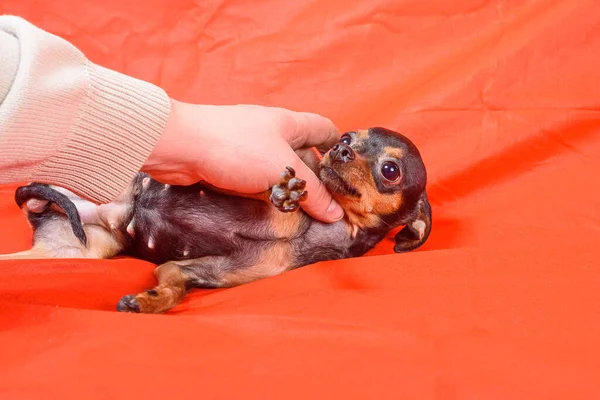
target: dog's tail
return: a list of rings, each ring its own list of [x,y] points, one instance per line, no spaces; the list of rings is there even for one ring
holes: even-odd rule
[[[33,183],[29,185],[17,188],[15,195],[15,200],[20,209],[29,199],[36,199],[48,201],[46,208],[43,212],[48,211],[50,207],[53,203],[62,209],[66,215],[70,223],[73,233],[81,243],[85,246],[87,245],[87,238],[77,209],[74,203],[68,197],[52,188],[48,185],[39,183]]]

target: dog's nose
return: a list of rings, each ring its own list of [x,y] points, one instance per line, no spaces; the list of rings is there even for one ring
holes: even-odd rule
[[[355,154],[353,150],[347,145],[343,143],[338,143],[333,146],[331,151],[330,156],[333,161],[339,161],[345,163],[355,159]]]

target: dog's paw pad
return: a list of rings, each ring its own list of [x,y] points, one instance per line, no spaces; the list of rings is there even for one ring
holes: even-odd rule
[[[134,295],[127,295],[123,297],[122,297],[118,304],[117,305],[117,311],[122,312],[129,312],[138,313],[140,312],[140,308],[138,304]]]
[[[295,170],[291,167],[286,167],[286,170],[282,173],[280,181],[278,184],[273,186],[271,190],[270,200],[277,209],[283,212],[289,212],[296,211],[299,207],[299,202],[304,200],[307,196],[306,185],[306,181],[295,177]]]

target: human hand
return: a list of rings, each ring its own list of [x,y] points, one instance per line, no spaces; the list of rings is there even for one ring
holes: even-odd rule
[[[330,120],[315,114],[295,112],[286,109],[248,105],[218,106],[188,104],[174,101],[171,115],[166,131],[142,169],[156,179],[164,183],[188,185],[202,180],[222,189],[248,194],[264,192],[277,183],[286,166],[294,168],[298,177],[305,180],[308,197],[300,206],[310,215],[325,222],[333,222],[343,218],[343,211],[315,174],[294,151],[314,147],[326,151],[340,139],[340,133]]]

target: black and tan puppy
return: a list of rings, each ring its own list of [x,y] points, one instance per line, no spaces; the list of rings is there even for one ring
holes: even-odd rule
[[[158,264],[155,273],[157,286],[142,293],[124,296],[116,306],[119,311],[150,313],[161,313],[177,305],[190,288],[219,288],[236,286],[320,261],[359,256],[371,249],[393,229],[405,226],[395,237],[395,252],[406,252],[421,246],[428,238],[431,228],[431,211],[426,192],[426,169],[417,148],[407,137],[383,128],[345,133],[336,145],[322,157],[315,171],[345,211],[345,218],[337,223],[325,224],[311,218],[299,208],[299,203],[306,197],[305,182],[295,176],[294,170],[289,168],[284,172],[280,183],[267,192],[254,196],[239,196],[219,190],[202,183],[184,187],[163,185],[141,172],[132,182],[128,190],[112,204],[98,206],[83,200],[63,189],[37,184],[21,187],[16,192],[16,202],[21,208],[30,198],[48,201],[44,209],[26,212],[34,231],[33,247],[29,251],[7,255],[1,258],[108,258],[121,254],[131,256]]]

